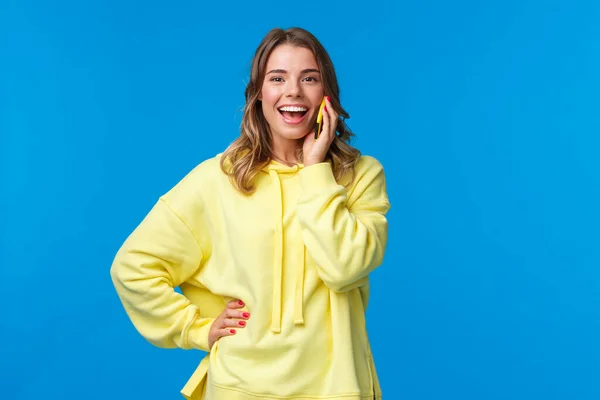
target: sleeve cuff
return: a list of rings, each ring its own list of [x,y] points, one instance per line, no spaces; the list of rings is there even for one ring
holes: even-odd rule
[[[208,338],[211,327],[215,319],[213,318],[198,318],[194,323],[190,329],[188,333],[188,342],[191,348],[192,348],[208,352],[210,351],[209,347]]]
[[[323,163],[316,164],[306,167],[299,171],[300,183],[304,192],[318,192],[323,189],[330,188],[333,186],[339,186],[333,174],[331,164],[327,162],[321,162]]]

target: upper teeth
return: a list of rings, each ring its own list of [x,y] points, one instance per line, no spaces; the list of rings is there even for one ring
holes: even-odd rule
[[[307,109],[303,107],[288,106],[284,106],[279,109],[281,111],[296,112],[300,112],[307,111]]]

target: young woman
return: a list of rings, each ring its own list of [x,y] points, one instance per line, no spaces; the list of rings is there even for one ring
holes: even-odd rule
[[[387,213],[389,205],[383,168],[376,159],[362,155],[347,143],[352,134],[341,117],[349,117],[340,104],[338,84],[332,62],[320,42],[307,31],[297,28],[270,30],[257,49],[252,64],[240,137],[223,153],[201,163],[159,200],[121,247],[111,269],[112,280],[126,312],[139,332],[154,345],[167,348],[197,349],[209,352],[181,393],[188,399],[230,400],[283,399],[307,400],[311,399],[344,400],[381,399],[381,393],[366,331],[365,314],[369,292],[368,274],[382,263],[387,240]],[[315,140],[315,121],[324,99],[322,129]]]

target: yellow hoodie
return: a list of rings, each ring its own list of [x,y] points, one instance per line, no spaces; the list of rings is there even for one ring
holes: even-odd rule
[[[382,263],[387,240],[387,221],[385,215],[389,208],[384,172],[380,162],[365,155],[358,162],[352,184],[346,188],[335,180],[329,162],[305,167],[301,164],[291,167],[272,161],[255,177],[256,191],[251,197],[239,193],[220,169],[219,155],[200,164],[159,200],[141,223],[127,239],[117,254],[111,269],[111,277],[125,310],[138,331],[152,344],[166,348],[197,349],[208,352],[208,333],[214,319],[231,299],[242,299],[251,315],[246,327],[237,330],[237,334],[219,339],[181,392],[186,399],[234,400],[281,399],[308,400],[348,400],[381,399],[381,393],[366,331],[365,316],[369,291],[368,274]],[[179,286],[182,294],[173,289]]]

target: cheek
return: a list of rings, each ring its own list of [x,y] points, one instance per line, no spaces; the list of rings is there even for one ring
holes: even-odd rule
[[[318,88],[316,97],[321,101],[325,95],[323,87],[322,86]]]
[[[263,105],[267,107],[271,107],[271,108],[277,103],[279,96],[278,91],[273,89],[274,88],[268,88],[263,87],[262,91],[261,89],[261,94]]]
[[[314,89],[306,92],[308,92],[307,94],[312,104],[316,104],[318,106],[320,105],[322,100],[324,96],[324,91],[322,87],[316,87],[311,89]]]

